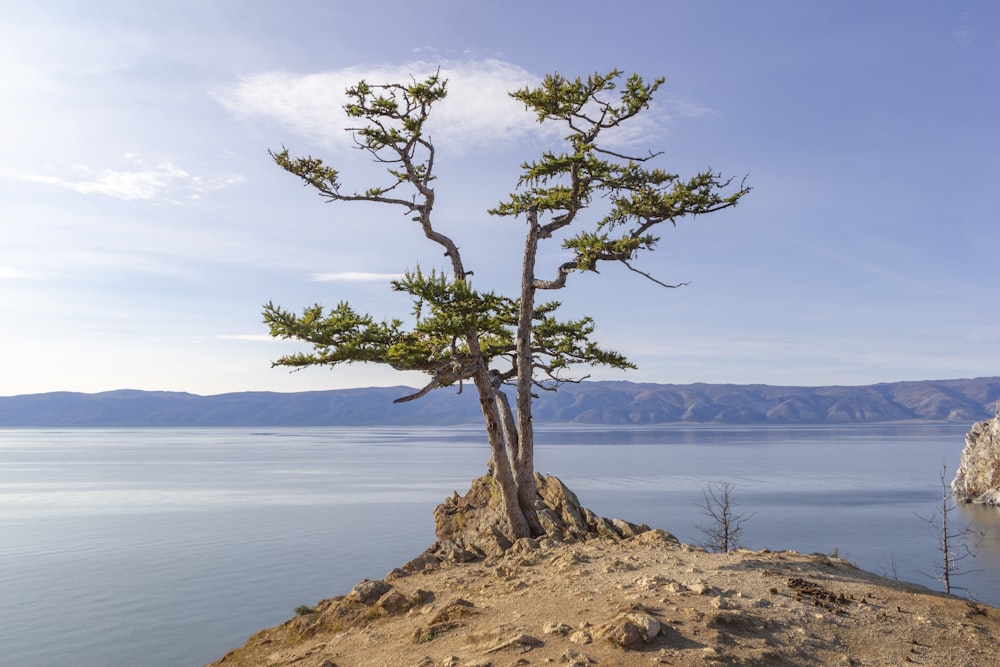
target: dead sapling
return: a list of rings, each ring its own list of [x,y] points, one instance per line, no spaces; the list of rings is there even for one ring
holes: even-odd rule
[[[700,513],[710,520],[709,524],[697,527],[707,540],[700,545],[711,551],[727,553],[734,549],[744,548],[741,538],[744,523],[753,517],[754,513],[747,515],[735,511],[737,505],[733,497],[735,486],[728,481],[711,483],[703,489],[704,502],[699,505]]]
[[[975,530],[968,524],[961,528],[956,528],[949,522],[955,509],[950,487],[946,482],[947,466],[943,465],[940,474],[942,492],[940,508],[929,517],[915,515],[930,525],[937,539],[941,559],[935,567],[934,574],[922,573],[944,584],[944,592],[950,595],[954,589],[970,593],[968,588],[957,586],[953,582],[953,578],[975,571],[965,569],[961,563],[966,559],[975,556],[984,534]]]

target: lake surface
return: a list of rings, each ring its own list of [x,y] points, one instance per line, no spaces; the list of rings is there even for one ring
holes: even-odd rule
[[[454,490],[465,493],[471,479],[485,472],[488,453],[482,431],[476,427],[370,428],[0,430],[0,643],[4,664],[32,667],[197,666],[215,660],[258,630],[287,620],[297,606],[344,593],[363,578],[375,579],[418,554],[434,541],[432,509]],[[918,424],[833,427],[548,427],[537,433],[536,464],[539,471],[558,475],[595,513],[664,528],[690,544],[702,542],[700,506],[706,484],[731,482],[738,512],[752,516],[743,527],[743,541],[748,547],[834,553],[872,571],[940,588],[932,576],[940,559],[935,533],[927,521],[941,505],[941,467],[947,463],[950,483],[970,424]],[[949,519],[987,533],[966,575],[952,581],[987,603],[1000,606],[1000,511],[961,505]]]

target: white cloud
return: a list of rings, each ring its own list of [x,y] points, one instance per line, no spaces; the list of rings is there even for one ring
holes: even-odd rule
[[[966,48],[972,46],[975,40],[975,31],[970,28],[960,28],[952,31],[951,35],[953,43],[960,48]]]
[[[692,100],[679,98],[672,98],[667,101],[666,105],[672,111],[673,115],[690,118],[694,118],[709,115],[717,115],[718,111]]]
[[[376,282],[380,281],[385,282],[402,278],[404,274],[377,273],[355,272],[340,272],[336,273],[322,273],[312,274],[311,279],[317,282]]]
[[[229,340],[249,342],[265,342],[269,343],[276,342],[282,342],[278,339],[266,334],[232,334],[230,335],[219,335],[217,339],[225,340]]]
[[[375,84],[421,79],[437,70],[438,65],[425,61],[416,61],[402,65],[364,68],[356,67],[304,75],[277,71],[254,74],[217,93],[217,99],[235,114],[250,118],[264,118],[288,127],[298,133],[331,147],[354,147],[351,134],[343,129],[352,124],[342,109],[347,100],[344,91],[362,80]],[[448,96],[436,108],[427,130],[437,146],[463,152],[477,147],[500,147],[523,139],[544,140],[558,139],[566,133],[565,126],[549,123],[541,124],[507,93],[540,82],[541,77],[513,64],[494,59],[445,62],[440,65],[441,74],[448,82]],[[615,141],[619,145],[658,133],[657,108],[654,113],[636,118],[628,129],[620,132]],[[686,110],[705,110],[687,101]]]
[[[23,271],[12,267],[6,267],[0,266],[0,280],[19,280],[28,278],[30,276]]]
[[[154,166],[146,166],[135,154],[125,154],[124,159],[128,164],[122,169],[105,169],[98,171],[84,165],[76,165],[71,176],[56,176],[25,172],[7,171],[0,173],[1,177],[62,187],[84,195],[97,194],[128,201],[161,199],[173,201],[196,199],[207,193],[228,187],[241,181],[243,177],[236,175],[214,178],[208,178],[191,174],[169,161],[162,162]]]
[[[977,327],[970,331],[966,336],[967,340],[974,343],[994,343],[1000,340],[1000,327]]]

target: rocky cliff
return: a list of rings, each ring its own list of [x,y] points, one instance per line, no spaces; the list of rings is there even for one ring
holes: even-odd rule
[[[961,456],[959,467],[952,483],[952,495],[958,501],[1000,506],[1000,403],[997,403],[995,417],[975,424],[965,438],[965,447]]]
[[[431,551],[377,580],[363,580],[347,593],[296,609],[297,616],[274,628],[254,633],[245,645],[226,654],[210,667],[365,667],[387,665],[403,667],[503,667],[525,665],[647,667],[653,665],[704,667],[727,665],[805,667],[820,665],[962,665],[966,667],[996,667],[1000,662],[1000,610],[860,570],[845,561],[820,554],[744,550],[715,554],[680,543],[662,530],[642,530],[628,538],[590,519],[561,482],[548,476],[539,500],[554,523],[551,537],[518,540],[499,555],[480,557],[458,543],[469,539],[492,550],[496,543],[464,530],[489,503],[491,487],[479,479],[465,497],[454,496],[438,518],[439,542]]]

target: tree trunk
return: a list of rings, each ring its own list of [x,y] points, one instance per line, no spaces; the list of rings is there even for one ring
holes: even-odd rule
[[[545,530],[542,526],[535,509],[535,503],[537,499],[537,491],[533,467],[533,457],[528,457],[529,467],[525,471],[524,466],[525,457],[521,455],[520,439],[514,415],[509,401],[504,393],[497,388],[497,400],[513,473],[514,482],[517,488],[517,497],[519,506],[529,526],[532,538],[545,534]],[[526,477],[531,481],[525,482]]]
[[[510,460],[512,465],[516,462],[519,454],[519,438],[517,428],[517,424],[509,401],[506,395],[502,390],[498,380],[493,383],[495,394],[495,398],[500,416],[504,437],[506,441]]]
[[[485,362],[482,360],[473,378],[478,391],[494,465],[493,475],[499,489],[511,532],[512,540],[531,536],[532,530],[520,505],[518,489],[506,449],[505,442],[501,429],[501,421],[494,390]]]
[[[518,502],[534,534],[539,535],[544,533],[534,507],[537,494],[534,472],[533,451],[533,425],[531,409],[532,405],[533,352],[531,346],[535,294],[534,269],[539,233],[536,208],[532,207],[528,213],[529,228],[526,240],[522,269],[522,283],[516,345],[517,349],[517,386],[516,399],[519,442],[516,454],[513,458],[513,472],[518,494]]]
[[[473,379],[478,392],[481,410],[483,414],[494,466],[493,476],[499,490],[513,540],[531,536],[533,523],[528,520],[522,508],[517,482],[506,449],[506,440],[501,430],[501,421],[496,399],[497,391],[494,387],[491,375],[481,352],[478,356]],[[450,238],[433,230],[430,224],[429,216],[433,201],[433,189],[422,189],[428,204],[421,213],[419,219],[427,237],[445,247],[445,254],[450,257],[454,274],[457,280],[464,280],[466,275],[458,248]],[[479,352],[481,348],[477,329],[473,326],[466,331],[465,340],[470,352]]]

